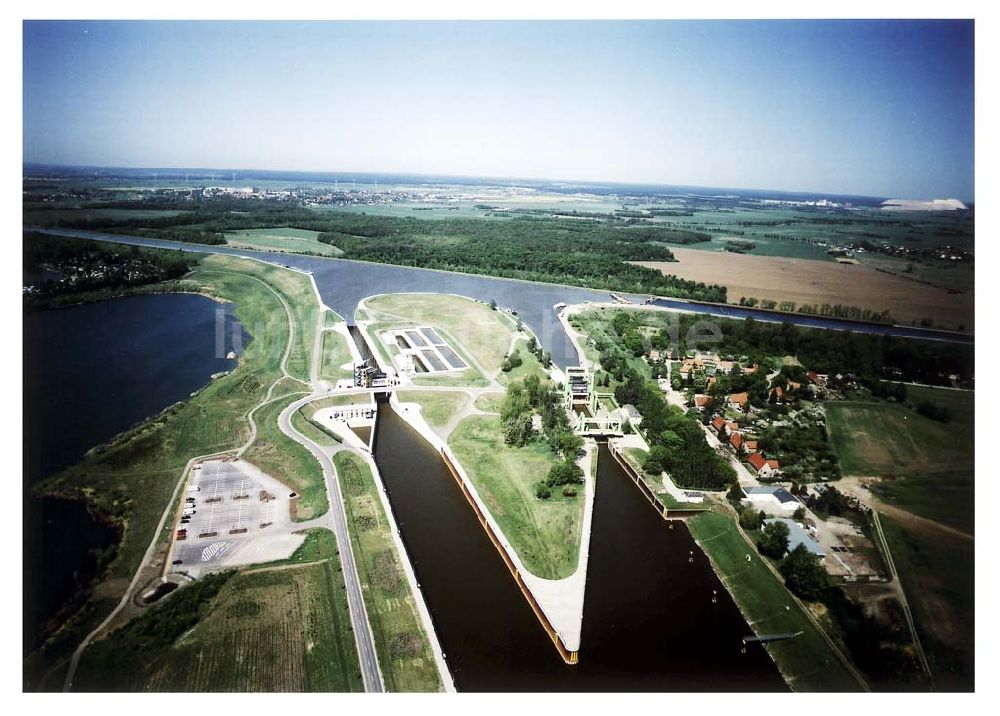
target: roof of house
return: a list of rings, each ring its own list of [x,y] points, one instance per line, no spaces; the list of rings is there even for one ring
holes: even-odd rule
[[[775,459],[768,459],[766,462],[772,469],[777,470],[780,468],[779,461]]]
[[[748,462],[753,466],[755,470],[759,471],[766,463],[765,459],[758,453],[754,453],[748,456]]]
[[[760,486],[756,487],[744,488],[744,494],[748,496],[753,495],[771,495],[775,497],[778,502],[783,504],[788,503],[799,502],[794,496],[783,487],[779,486]]]
[[[732,430],[736,430],[739,428],[739,424],[735,422],[731,421],[730,421],[726,423],[726,428],[732,431]]]
[[[793,551],[797,546],[802,545],[811,553],[819,557],[825,557],[825,552],[821,546],[815,541],[810,536],[801,526],[792,519],[779,517],[766,519],[765,524],[776,522],[782,522],[789,528],[788,545],[789,552]]]
[[[746,403],[748,399],[748,395],[745,391],[741,393],[731,394],[727,397],[729,402],[738,404],[742,406]]]
[[[712,400],[710,396],[702,394],[698,394],[700,395],[695,395],[694,400],[696,406],[703,407],[709,404]]]
[[[742,443],[742,437],[739,432],[733,432],[730,437],[730,443],[733,447],[738,449]]]
[[[746,440],[744,443],[745,449],[752,452],[757,450],[757,440]]]
[[[711,420],[711,426],[717,430],[717,431],[721,431],[725,426],[725,420],[721,416],[717,416]]]

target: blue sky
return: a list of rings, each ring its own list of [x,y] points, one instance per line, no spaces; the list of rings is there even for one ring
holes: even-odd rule
[[[974,199],[974,51],[972,22],[813,21],[663,22],[386,23],[27,22],[24,26],[24,161],[115,166],[201,167],[431,173],[678,184],[922,198]]]

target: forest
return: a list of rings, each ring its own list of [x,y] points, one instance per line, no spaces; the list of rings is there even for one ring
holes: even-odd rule
[[[681,229],[649,226],[635,227],[619,222],[597,222],[566,218],[512,216],[499,219],[431,219],[403,218],[331,211],[320,212],[284,202],[225,198],[197,201],[180,201],[164,199],[129,204],[130,208],[186,210],[183,214],[168,217],[131,219],[89,217],[58,220],[58,226],[212,245],[225,244],[225,232],[247,229],[289,227],[321,232],[319,240],[344,250],[343,258],[573,285],[586,288],[726,302],[726,288],[663,275],[657,270],[627,263],[631,261],[675,261],[667,245],[704,241],[705,235]],[[105,208],[124,208],[118,201]]]

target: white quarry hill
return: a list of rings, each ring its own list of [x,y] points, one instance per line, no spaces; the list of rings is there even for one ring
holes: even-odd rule
[[[890,199],[883,202],[882,206],[882,210],[908,211],[944,211],[961,210],[969,208],[962,201],[955,199],[916,200],[906,199]]]

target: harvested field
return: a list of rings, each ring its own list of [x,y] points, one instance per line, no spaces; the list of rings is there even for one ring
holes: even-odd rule
[[[798,305],[809,304],[838,304],[869,308],[878,312],[887,309],[898,322],[907,323],[928,318],[937,326],[954,329],[962,324],[972,330],[974,298],[972,294],[950,294],[945,290],[881,272],[864,265],[850,265],[833,262],[706,251],[670,247],[678,262],[635,262],[667,274],[705,283],[725,285],[730,302],[735,303],[742,297],[794,302]]]

